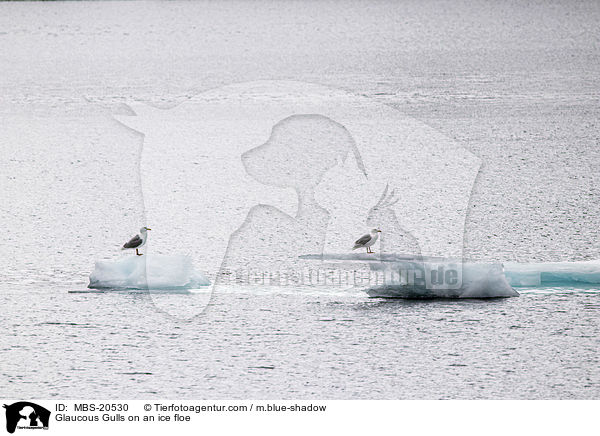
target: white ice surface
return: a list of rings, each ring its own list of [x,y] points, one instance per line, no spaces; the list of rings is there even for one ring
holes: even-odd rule
[[[152,290],[163,289],[192,289],[202,286],[210,285],[210,281],[194,268],[191,258],[185,255],[150,255],[138,256],[132,255],[113,260],[96,261],[94,270],[89,277],[89,288],[102,289],[148,289]]]

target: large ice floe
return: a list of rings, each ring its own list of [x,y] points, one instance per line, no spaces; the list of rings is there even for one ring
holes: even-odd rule
[[[515,287],[530,287],[544,285],[557,285],[568,286],[591,285],[600,284],[600,260],[585,261],[544,263],[504,263],[504,272],[509,284]]]
[[[454,259],[395,254],[351,254],[305,255],[300,259],[320,261],[333,264],[346,262],[345,268],[351,266],[368,265],[371,271],[380,273],[384,282],[364,287],[369,296],[397,298],[490,298],[519,296],[518,292],[512,288],[522,288],[544,286],[575,287],[600,285],[600,260],[564,262],[532,263],[488,263]]]
[[[369,295],[375,297],[418,298],[491,298],[514,297],[519,295],[508,283],[503,272],[502,265],[498,264],[468,263],[455,262],[451,260],[439,261],[416,261],[391,262],[383,264],[383,268],[377,267],[371,269],[382,269],[391,275],[391,282],[373,286],[366,290]]]
[[[418,261],[416,262],[396,263],[389,266],[389,271],[400,270],[414,271],[417,278],[410,282],[410,272],[405,274],[401,279],[379,285],[372,286],[366,290],[367,294],[374,297],[417,298],[499,298],[514,297],[519,295],[506,280],[500,264],[455,263],[449,262],[441,262],[431,263]],[[448,280],[448,276],[441,278],[449,271],[454,271],[453,275],[456,279]]]
[[[155,255],[129,256],[113,260],[96,261],[94,270],[89,277],[89,288],[122,290],[135,289],[164,290],[193,289],[204,286],[210,285],[210,281],[194,268],[191,258],[185,255]]]
[[[519,295],[507,281],[501,263],[486,263],[466,262],[456,259],[390,254],[369,255],[365,254],[333,254],[329,255],[304,255],[299,258],[306,260],[320,260],[329,264],[344,264],[343,269],[367,265],[373,273],[368,285],[360,285],[371,297],[404,298],[490,298],[513,297]]]

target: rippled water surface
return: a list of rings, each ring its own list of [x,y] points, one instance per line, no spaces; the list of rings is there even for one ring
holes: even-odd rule
[[[464,253],[475,260],[532,262],[600,259],[598,238],[600,181],[600,94],[599,11],[597,2],[509,3],[469,2],[347,2],[291,3],[284,9],[277,2],[263,1],[229,5],[213,2],[64,2],[0,2],[0,300],[2,307],[0,390],[3,396],[17,398],[283,398],[376,399],[483,398],[598,399],[600,395],[600,290],[596,288],[527,288],[518,298],[485,300],[378,300],[358,291],[217,287],[207,310],[187,322],[164,313],[145,292],[84,292],[95,259],[109,259],[145,220],[139,170],[143,138],[114,119],[129,112],[124,103],[141,102],[169,108],[206,89],[237,82],[286,79],[325,84],[389,105],[457,142],[483,161],[471,195],[465,224]],[[157,295],[171,314],[204,308],[206,294]]]
[[[600,391],[598,362],[599,293],[549,289],[545,292],[528,292],[514,299],[456,301],[450,300],[429,301],[373,300],[360,295],[335,296],[280,293],[269,295],[246,292],[217,293],[205,314],[185,323],[158,312],[144,293],[51,293],[1,294],[4,307],[13,306],[14,314],[5,323],[2,340],[4,396],[16,398],[25,394],[47,397],[139,398],[160,397],[196,399],[209,398],[356,398],[368,399],[479,398],[597,398]],[[194,304],[194,296],[172,295],[172,305]]]

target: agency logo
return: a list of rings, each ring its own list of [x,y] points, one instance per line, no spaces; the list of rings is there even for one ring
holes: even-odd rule
[[[51,412],[45,408],[34,403],[22,401],[23,402],[17,402],[10,405],[2,405],[6,410],[6,429],[8,433],[14,433],[16,429],[48,429]]]

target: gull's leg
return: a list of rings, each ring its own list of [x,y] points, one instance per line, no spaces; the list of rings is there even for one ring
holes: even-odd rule
[[[139,253],[137,247],[136,249],[136,253],[138,256],[142,256],[143,255]]]

